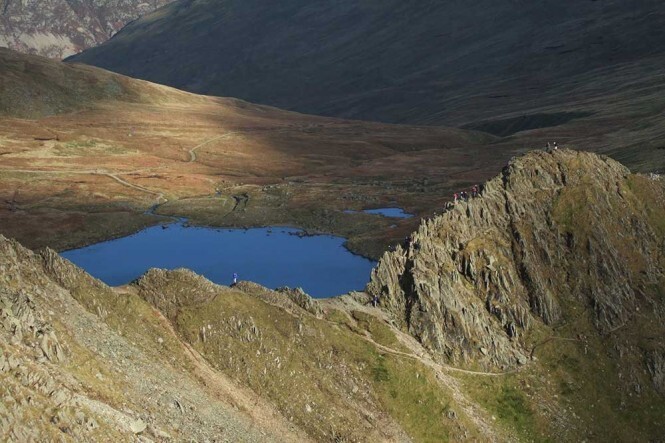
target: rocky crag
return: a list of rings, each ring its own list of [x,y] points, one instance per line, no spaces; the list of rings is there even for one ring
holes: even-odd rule
[[[61,59],[105,42],[125,25],[131,21],[168,3],[173,0],[87,0],[74,2],[62,0],[0,0],[0,46],[5,46],[21,52],[40,55],[52,58]]]
[[[477,366],[487,369],[514,368],[530,360],[539,341],[568,325],[566,339],[582,340],[589,335],[605,337],[613,356],[623,363],[636,359],[656,389],[663,391],[662,363],[665,350],[662,323],[665,313],[665,200],[662,180],[657,176],[633,176],[628,169],[608,158],[570,150],[535,152],[510,162],[499,176],[486,183],[480,196],[458,204],[440,216],[423,222],[417,232],[393,252],[386,253],[373,273],[367,292],[379,296],[382,304],[400,327],[409,332],[444,361],[465,366]],[[650,332],[656,339],[647,345],[639,339],[644,324],[654,325]],[[624,380],[635,386],[641,384],[640,370]]]

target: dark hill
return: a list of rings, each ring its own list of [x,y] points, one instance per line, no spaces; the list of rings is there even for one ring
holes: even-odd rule
[[[336,2],[300,0],[273,2],[250,0],[179,1],[130,24],[108,42],[71,59],[193,92],[233,97],[312,114],[389,122],[471,127],[502,135],[520,134],[519,146],[531,149],[553,139],[609,154],[631,167],[645,171],[665,168],[660,142],[665,134],[662,121],[664,80],[660,69],[665,63],[665,8],[659,0],[601,1],[549,0],[538,2],[480,0],[473,2],[423,0],[418,2],[341,0]]]
[[[655,68],[656,59],[663,56],[665,45],[665,9],[659,1],[586,1],[498,2],[487,0],[464,2],[425,0],[420,2],[343,0],[338,2],[294,0],[271,2],[252,0],[180,1],[128,25],[108,43],[72,58],[133,76],[196,92],[240,98],[304,112],[391,122],[443,123],[463,122],[510,111],[592,97],[614,91],[616,81],[636,67]]]

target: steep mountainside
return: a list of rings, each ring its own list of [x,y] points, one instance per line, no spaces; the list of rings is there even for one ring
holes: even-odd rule
[[[665,394],[665,185],[662,177],[633,175],[618,162],[586,153],[562,150],[551,153],[536,152],[510,162],[501,175],[485,184],[481,196],[458,204],[443,215],[423,222],[407,243],[384,255],[373,275],[367,291],[380,297],[381,303],[399,326],[414,336],[444,362],[489,370],[515,368],[537,357],[558,360],[552,368],[563,373],[565,378],[580,380],[580,374],[593,368],[605,388],[594,392],[590,378],[574,389],[575,394],[588,395],[589,403],[601,398],[618,410],[624,409],[629,398],[647,389]],[[610,390],[618,392],[615,398],[605,394]]]
[[[234,289],[217,286],[189,271],[151,271],[133,286],[114,289],[106,287],[49,250],[36,254],[0,236],[0,397],[0,438],[4,441],[278,441],[432,441],[469,439],[502,440],[515,431],[491,425],[488,414],[464,396],[441,367],[422,357],[409,357],[389,326],[357,304],[323,308],[298,291],[278,293],[247,282]]]
[[[394,123],[464,125],[506,137],[518,133],[519,141],[512,137],[509,144],[530,149],[543,146],[543,140],[566,142],[611,155],[630,167],[644,171],[665,170],[662,140],[665,136],[663,91],[665,84],[660,67],[665,64],[665,7],[660,0],[612,1],[549,0],[536,2],[482,0],[470,2],[430,0],[411,2],[388,0],[379,2],[361,1],[286,0],[277,2],[250,0],[178,1],[127,26],[110,41],[71,59],[193,92],[235,97],[306,113]]]
[[[481,196],[423,224],[405,247],[385,255],[372,277],[369,292],[316,301],[297,290],[272,291],[247,281],[232,288],[215,285],[188,270],[152,270],[128,287],[108,288],[50,250],[34,253],[0,235],[0,435],[2,440],[145,441],[229,440],[234,441],[659,441],[665,424],[665,280],[663,276],[665,249],[665,183],[658,177],[634,175],[614,161],[570,150],[551,154],[537,152],[512,162],[500,176],[486,184]],[[380,294],[380,309],[364,303],[373,294]]]
[[[76,1],[60,0],[0,0],[0,45],[26,53],[61,59],[104,42],[129,22],[168,3],[173,0],[80,0]]]

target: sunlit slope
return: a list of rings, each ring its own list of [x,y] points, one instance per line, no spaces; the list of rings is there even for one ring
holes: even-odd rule
[[[484,152],[481,146],[494,140],[493,136],[466,130],[381,124],[310,116],[232,99],[201,96],[80,65],[70,65],[0,49],[0,179],[2,231],[33,246],[67,247],[129,232],[146,223],[166,220],[143,214],[150,207],[159,203],[158,213],[187,217],[200,224],[241,226],[278,224],[304,227],[314,232],[335,232],[351,238],[366,254],[377,256],[387,244],[412,230],[415,220],[400,222],[398,228],[388,228],[396,222],[382,217],[351,216],[343,210],[392,204],[420,212],[441,206],[450,194],[450,188],[476,179],[511,154],[507,152]],[[246,204],[235,205],[239,198]]]

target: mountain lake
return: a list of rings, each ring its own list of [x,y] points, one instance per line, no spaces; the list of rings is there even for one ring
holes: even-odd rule
[[[93,276],[112,286],[124,285],[138,278],[150,268],[172,269],[187,268],[219,284],[230,285],[236,272],[240,280],[249,280],[273,289],[284,286],[299,287],[313,297],[321,298],[344,294],[354,290],[363,290],[368,281],[375,262],[352,253],[344,247],[345,238],[327,235],[308,236],[298,229],[278,227],[247,229],[228,229],[197,227],[188,227],[182,221],[175,223],[150,227],[129,236],[63,252],[60,254],[85,270]]]

